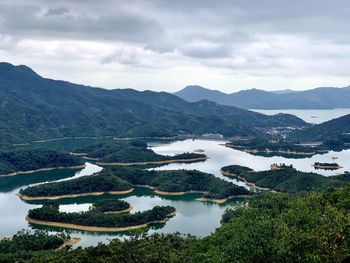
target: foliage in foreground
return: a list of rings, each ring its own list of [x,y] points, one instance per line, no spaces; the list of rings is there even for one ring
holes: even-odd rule
[[[305,196],[294,197],[283,195],[268,195],[249,200],[249,205],[227,211],[223,219],[225,223],[211,235],[202,239],[176,234],[162,235],[157,234],[144,237],[135,237],[125,241],[114,240],[110,244],[69,251],[65,250],[52,252],[44,252],[39,255],[34,255],[30,262],[159,262],[341,262],[350,255],[350,221],[349,217],[350,201],[350,185],[337,190],[331,190],[321,193],[311,193]]]
[[[64,234],[53,235],[49,235],[45,232],[41,231],[30,232],[22,230],[12,237],[12,240],[6,239],[0,240],[0,262],[17,262],[23,260],[30,259],[33,255],[35,253],[39,251],[44,251],[59,248],[64,242],[64,240],[71,238]]]

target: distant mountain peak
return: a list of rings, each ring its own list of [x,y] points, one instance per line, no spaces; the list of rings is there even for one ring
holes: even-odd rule
[[[222,105],[233,106],[246,109],[318,109],[345,108],[350,108],[350,86],[344,88],[326,87],[322,87],[299,91],[289,90],[288,89],[282,90],[268,91],[254,88],[240,91],[228,94],[217,90],[208,89],[198,86],[190,86],[175,93],[177,96],[190,102],[196,102],[205,99],[215,102]]]
[[[33,77],[40,77],[36,72],[29,67],[24,65],[18,65],[16,66],[12,64],[5,62],[0,62],[0,78],[9,77],[13,76],[12,77],[16,76],[17,77],[25,75]]]

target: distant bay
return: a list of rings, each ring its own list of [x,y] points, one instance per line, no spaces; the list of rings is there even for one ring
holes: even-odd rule
[[[272,115],[280,113],[292,114],[300,118],[309,123],[319,124],[342,116],[350,114],[350,108],[338,108],[336,109],[306,109],[308,110],[300,109],[292,109],[270,110],[254,109],[250,109],[250,110],[268,115]]]

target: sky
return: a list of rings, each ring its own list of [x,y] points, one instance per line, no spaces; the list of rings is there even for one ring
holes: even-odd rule
[[[139,0],[98,0],[58,0],[54,1],[42,0],[0,0],[0,60],[17,65],[22,64],[29,66],[42,76],[105,88],[134,88],[140,90],[148,90],[174,92],[188,85],[199,85],[229,93],[244,89],[256,88],[268,90],[291,89],[300,90],[326,86],[341,87],[350,85],[350,2],[346,0],[209,0]]]

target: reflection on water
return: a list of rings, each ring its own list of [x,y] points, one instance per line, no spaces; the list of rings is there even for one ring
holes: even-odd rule
[[[328,176],[339,174],[344,172],[350,170],[350,150],[346,150],[339,152],[331,152],[324,154],[318,154],[311,157],[307,157],[302,159],[298,158],[288,158],[277,156],[269,156],[271,157],[253,155],[251,154],[222,146],[218,142],[199,140],[187,140],[183,141],[178,141],[168,145],[158,145],[151,148],[156,152],[160,154],[167,154],[171,155],[186,151],[192,152],[196,149],[200,148],[205,150],[205,154],[210,158],[206,161],[201,163],[181,164],[172,163],[155,169],[161,170],[174,169],[195,169],[213,174],[221,178],[225,178],[220,174],[220,168],[227,165],[236,164],[250,167],[257,171],[268,170],[270,169],[270,165],[274,163],[284,163],[288,165],[291,164],[298,170],[306,172],[313,172]],[[344,167],[335,171],[317,170],[312,166],[315,162],[332,162],[332,157],[337,157],[337,163]]]
[[[278,157],[269,157],[257,156],[222,146],[217,142],[197,140],[186,140],[166,143],[152,142],[148,145],[156,152],[160,154],[172,155],[188,151],[192,152],[197,149],[203,149],[209,158],[204,162],[194,163],[170,164],[151,169],[163,170],[168,169],[194,169],[213,174],[218,177],[244,185],[243,183],[221,176],[220,168],[227,165],[236,164],[247,166],[257,170],[268,170],[272,163],[282,163],[291,164],[300,171],[316,172],[328,176],[350,170],[350,150],[339,152],[332,152],[322,155],[316,155],[310,158],[298,159]],[[199,236],[209,235],[219,224],[222,214],[227,207],[234,205],[240,205],[245,201],[241,199],[233,200],[223,205],[199,202],[194,200],[199,194],[190,194],[183,196],[159,196],[149,189],[136,189],[133,193],[121,196],[114,196],[108,195],[58,200],[61,211],[69,212],[80,211],[86,211],[92,203],[103,198],[120,198],[130,203],[133,207],[133,212],[151,209],[157,205],[167,205],[174,206],[178,213],[165,224],[157,224],[146,230],[149,233],[171,233],[176,232],[193,234]],[[0,178],[0,238],[12,235],[22,228],[31,228],[24,219],[29,209],[39,206],[43,202],[23,202],[15,195],[20,187],[50,181],[64,180],[92,174],[101,170],[98,166],[88,163],[86,168],[81,171],[64,170],[42,172],[29,175],[21,175],[9,178]],[[99,242],[107,242],[113,238],[125,238],[133,233],[128,232],[120,233],[95,233],[72,230],[64,230],[57,228],[39,227],[53,231],[64,231],[83,240],[77,245],[86,246],[95,245]],[[315,170],[311,165],[315,162],[330,162],[332,157],[338,157],[337,162],[345,168],[334,171]]]

